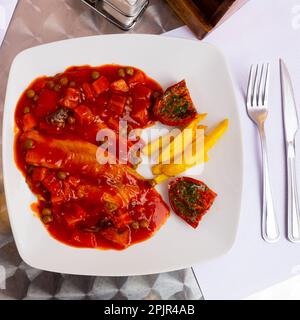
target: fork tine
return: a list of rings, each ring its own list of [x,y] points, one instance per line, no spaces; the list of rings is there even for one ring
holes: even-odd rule
[[[264,86],[264,90],[263,105],[268,105],[269,89],[270,73],[270,65],[268,62],[266,70],[266,76]]]
[[[258,106],[262,106],[264,101],[265,84],[264,78],[265,68],[265,64],[262,64],[261,68],[259,84],[258,101]]]
[[[254,107],[258,105],[258,95],[259,79],[259,65],[256,66],[256,67],[254,83],[253,93],[253,97],[252,104]]]
[[[247,107],[248,107],[252,106],[252,102],[253,86],[254,71],[254,67],[255,66],[251,65],[250,73],[248,82],[247,93]]]

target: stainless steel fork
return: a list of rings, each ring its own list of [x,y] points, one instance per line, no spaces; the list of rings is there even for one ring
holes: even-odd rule
[[[276,242],[279,238],[279,229],[272,196],[269,175],[269,170],[267,153],[266,134],[265,136],[264,124],[268,114],[268,98],[269,84],[270,68],[269,64],[264,64],[260,66],[259,65],[253,66],[252,64],[249,79],[246,104],[247,106],[247,111],[250,118],[256,125],[260,134],[262,155],[263,175],[263,192],[262,215],[262,236],[265,241],[270,242]]]

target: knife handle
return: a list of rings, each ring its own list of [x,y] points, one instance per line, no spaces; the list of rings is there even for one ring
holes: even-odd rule
[[[300,242],[300,213],[298,196],[297,187],[296,166],[295,159],[295,147],[294,143],[289,143],[287,146],[287,173],[288,179],[287,184],[288,182],[288,239],[292,242]]]

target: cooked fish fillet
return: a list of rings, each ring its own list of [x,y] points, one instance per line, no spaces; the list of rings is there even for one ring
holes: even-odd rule
[[[100,164],[97,160],[96,155],[98,146],[85,141],[66,139],[63,140],[46,137],[36,131],[30,131],[23,134],[21,138],[33,140],[35,146],[26,152],[26,162],[31,165],[44,167],[52,169],[59,169],[67,171],[73,174],[80,172],[89,178],[94,179],[105,178],[107,183],[117,188],[123,199],[127,202],[133,197],[138,194],[140,189],[138,183],[146,180],[134,170],[128,166],[123,164]]]

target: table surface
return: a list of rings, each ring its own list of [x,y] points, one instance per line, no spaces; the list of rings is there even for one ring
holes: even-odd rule
[[[58,274],[34,269],[24,263],[18,253],[11,232],[5,202],[2,179],[2,163],[0,163],[1,168],[0,185],[0,272],[5,273],[5,288],[0,284],[0,299],[147,299],[151,300],[160,299],[201,299],[202,295],[191,268],[184,270],[162,274],[134,277],[90,277]],[[64,1],[58,0],[47,1],[37,0],[19,0],[17,7],[0,51],[0,114],[2,118],[6,84],[9,70],[12,61],[16,54],[27,48],[44,43],[70,38],[101,34],[121,33],[122,31],[108,22],[103,18],[98,16],[78,0],[68,0]],[[144,33],[159,34],[175,28],[181,26],[182,22],[174,15],[163,1],[157,0],[150,0],[150,4],[141,20],[129,33]]]
[[[300,23],[300,11],[299,0],[251,0],[238,12],[213,32],[205,38],[205,42],[215,46],[221,50],[230,68],[242,129],[242,134],[244,153],[244,184],[239,226],[235,243],[228,253],[215,259],[193,267],[206,299],[243,299],[268,287],[263,293],[254,295],[255,298],[286,299],[299,299],[300,288],[299,284],[300,264],[299,245],[289,242],[286,237],[286,200],[285,142],[281,100],[279,63],[279,56],[286,62],[290,73],[294,89],[296,103],[300,106],[300,45],[299,41]],[[270,111],[265,125],[267,140],[272,189],[275,208],[281,233],[281,239],[274,244],[265,243],[261,236],[261,169],[260,144],[257,129],[248,116],[245,107],[245,97],[251,63],[270,62],[270,92],[269,101]],[[184,27],[172,31],[166,35],[191,39],[195,37]],[[296,138],[297,167],[298,183],[300,180],[300,133]],[[290,281],[279,284],[287,279]]]

